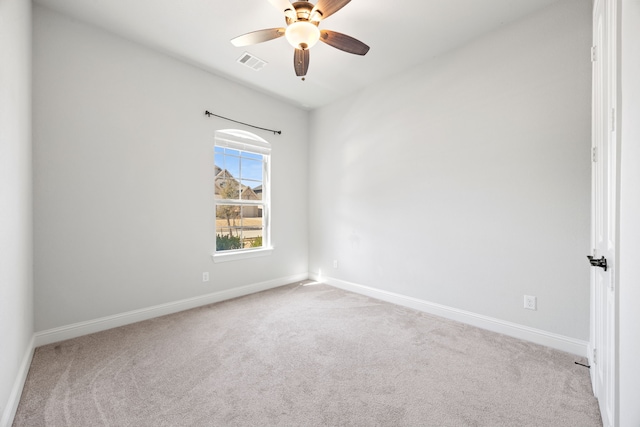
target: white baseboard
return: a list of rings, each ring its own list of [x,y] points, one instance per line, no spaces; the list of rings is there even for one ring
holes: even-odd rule
[[[10,427],[12,424],[17,410],[32,360],[35,348],[35,337],[32,337],[28,345],[24,355],[11,391],[8,402],[6,404],[4,411],[1,415],[0,423],[0,427]]]
[[[68,325],[34,333],[36,347],[53,343],[133,323],[206,305],[282,286],[307,279],[309,274],[301,274],[221,291],[137,310]]]
[[[309,278],[319,281],[338,288],[410,308],[427,313],[457,321],[477,327],[499,333],[584,357],[588,356],[588,342],[510,322],[418,299],[333,278],[327,277],[320,277],[316,274],[310,273]]]

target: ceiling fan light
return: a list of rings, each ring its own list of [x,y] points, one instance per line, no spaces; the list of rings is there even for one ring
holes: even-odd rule
[[[295,48],[304,50],[310,48],[316,44],[320,37],[320,31],[317,26],[307,21],[300,21],[290,24],[286,29],[285,36],[289,43]]]

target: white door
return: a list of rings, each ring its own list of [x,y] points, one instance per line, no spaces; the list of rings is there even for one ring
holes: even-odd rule
[[[591,375],[595,395],[598,399],[603,420],[604,426],[615,426],[615,315],[616,311],[615,284],[616,190],[617,140],[616,136],[615,47],[616,41],[615,30],[616,4],[615,0],[595,0],[593,18],[594,46],[592,54],[593,63],[592,182],[592,264],[596,264],[592,269],[591,279],[592,301],[591,344],[593,348],[591,356]]]

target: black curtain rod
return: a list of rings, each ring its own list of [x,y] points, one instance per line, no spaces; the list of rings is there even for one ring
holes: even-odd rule
[[[205,115],[209,117],[213,116],[226,120],[236,123],[251,127],[253,128],[267,131],[272,132],[275,134],[281,135],[283,131],[278,131],[270,129],[260,127],[249,124],[231,119],[212,113],[208,111],[205,111]]]

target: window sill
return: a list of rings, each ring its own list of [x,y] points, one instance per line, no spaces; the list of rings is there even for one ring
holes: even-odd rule
[[[214,263],[233,261],[237,260],[268,256],[273,252],[273,248],[264,248],[260,249],[240,251],[234,251],[217,253],[213,252],[212,256]]]

